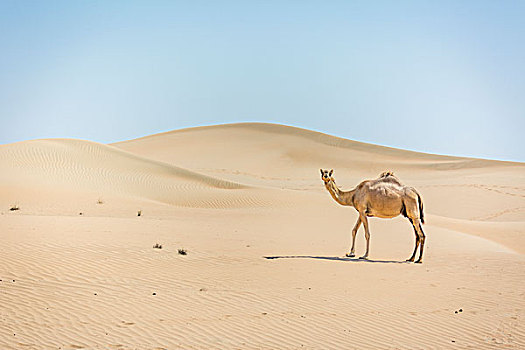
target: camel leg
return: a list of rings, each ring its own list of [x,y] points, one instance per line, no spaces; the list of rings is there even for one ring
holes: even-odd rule
[[[369,250],[370,234],[369,229],[368,220],[365,214],[363,213],[362,215],[360,212],[360,218],[362,222],[365,229],[366,249],[366,251],[364,255],[359,258],[360,259],[366,259],[368,258]]]
[[[417,261],[414,262],[416,263],[422,263],[423,254],[425,239],[426,238],[421,226],[420,220],[419,219],[415,219],[414,222],[414,227],[416,227],[420,236],[420,255]]]
[[[361,224],[361,219],[362,218],[358,217],[357,221],[352,231],[352,244],[350,253],[346,254],[347,257],[355,257],[355,241],[357,232]]]
[[[414,224],[413,220],[409,218],[410,221],[413,227],[415,235],[415,247],[412,255],[409,259],[405,260],[408,262],[412,262],[414,261],[417,250],[420,243],[420,236]]]

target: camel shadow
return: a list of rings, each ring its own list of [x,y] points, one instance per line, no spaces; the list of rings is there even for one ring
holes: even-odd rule
[[[346,257],[328,256],[324,256],[300,255],[298,256],[264,256],[265,259],[315,259],[324,260],[339,261],[359,263],[372,263],[393,264],[406,264],[410,263],[406,261],[384,260],[363,259]]]

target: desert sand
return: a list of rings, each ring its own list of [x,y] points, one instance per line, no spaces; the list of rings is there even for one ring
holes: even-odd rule
[[[425,154],[361,143],[303,129],[271,124],[245,123],[178,130],[108,145],[73,139],[32,140],[0,146],[0,349],[503,349],[525,349],[525,164]],[[417,188],[424,200],[427,239],[423,264],[404,263],[413,251],[414,234],[406,218],[370,219],[371,238],[370,261],[346,258],[357,213],[353,208],[339,206],[326,191],[320,178],[319,168],[333,169],[338,185],[347,191],[363,180],[377,177],[383,170],[392,170],[405,184]],[[357,237],[357,257],[365,251],[362,227]],[[158,242],[163,249],[152,248]]]

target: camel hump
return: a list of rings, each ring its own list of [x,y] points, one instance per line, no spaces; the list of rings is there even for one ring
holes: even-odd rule
[[[385,171],[381,173],[379,177],[380,178],[384,178],[390,176],[394,176],[394,172],[392,171]]]

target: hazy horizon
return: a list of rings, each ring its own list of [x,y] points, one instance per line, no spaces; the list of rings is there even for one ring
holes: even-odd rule
[[[243,122],[277,123],[313,130],[348,139],[427,153],[525,162],[525,143],[522,133],[525,128],[525,46],[525,3],[518,1],[430,1],[318,2],[272,1],[260,3],[230,1],[185,3],[165,1],[24,3],[4,0],[0,5],[0,89],[1,144],[32,139],[65,137],[110,143],[188,127]]]

